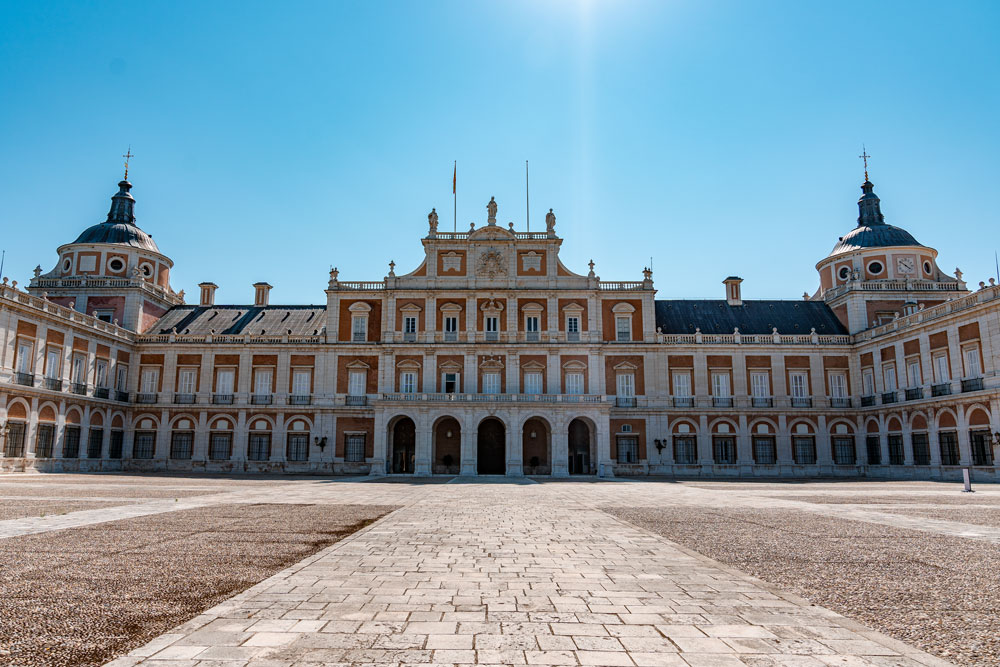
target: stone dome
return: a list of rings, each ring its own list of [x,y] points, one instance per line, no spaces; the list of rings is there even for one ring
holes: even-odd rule
[[[873,248],[903,246],[923,247],[908,231],[895,226],[886,224],[880,208],[880,200],[874,192],[874,185],[867,179],[862,185],[863,195],[858,199],[859,213],[856,227],[838,240],[828,257],[844,253]]]
[[[158,248],[152,237],[135,225],[134,207],[135,201],[130,192],[132,185],[126,179],[118,182],[119,190],[112,198],[112,205],[107,217],[106,221],[92,226],[83,231],[73,243],[78,244],[110,244],[123,245],[159,253]]]

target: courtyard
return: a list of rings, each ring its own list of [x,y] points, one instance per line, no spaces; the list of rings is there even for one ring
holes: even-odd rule
[[[1000,661],[1000,488],[985,484],[964,495],[960,485],[928,482],[727,482],[656,480],[618,481],[487,478],[328,478],[22,474],[0,477],[0,582],[0,665],[73,665],[268,666],[360,664],[718,665],[993,665]]]

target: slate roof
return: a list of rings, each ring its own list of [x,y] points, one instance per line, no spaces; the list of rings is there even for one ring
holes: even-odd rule
[[[724,300],[686,300],[655,300],[655,313],[656,325],[664,334],[693,334],[698,327],[704,334],[732,334],[735,328],[739,328],[741,334],[771,334],[774,327],[783,335],[809,334],[814,327],[819,335],[840,335],[849,333],[825,302],[794,300],[762,300],[744,301],[741,306],[731,306]]]
[[[175,327],[178,334],[205,335],[212,333],[216,335],[282,335],[287,334],[295,336],[316,335],[326,326],[326,306],[304,305],[273,305],[264,307],[243,305],[203,306],[184,305],[171,307],[145,334],[169,334]]]
[[[151,236],[133,224],[117,222],[104,222],[92,226],[83,231],[74,242],[78,244],[114,244],[125,245],[159,253],[159,249]]]
[[[886,224],[870,225],[862,225],[857,227],[844,236],[840,238],[828,256],[832,256],[861,249],[897,246],[908,246],[923,247],[910,233],[901,228]]]

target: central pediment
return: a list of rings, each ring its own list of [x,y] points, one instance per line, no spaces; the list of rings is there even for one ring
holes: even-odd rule
[[[470,231],[468,238],[469,241],[492,240],[507,240],[512,241],[517,240],[514,232],[495,225],[487,225]]]

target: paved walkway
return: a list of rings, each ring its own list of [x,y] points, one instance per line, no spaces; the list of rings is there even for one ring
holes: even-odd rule
[[[279,666],[327,664],[664,665],[699,667],[782,665],[802,667],[883,665],[897,667],[947,664],[913,648],[705,558],[597,510],[590,498],[633,485],[459,483],[408,488],[389,484],[333,484],[311,489],[313,503],[376,490],[381,502],[406,505],[367,528],[263,582],[111,664],[118,666]]]

